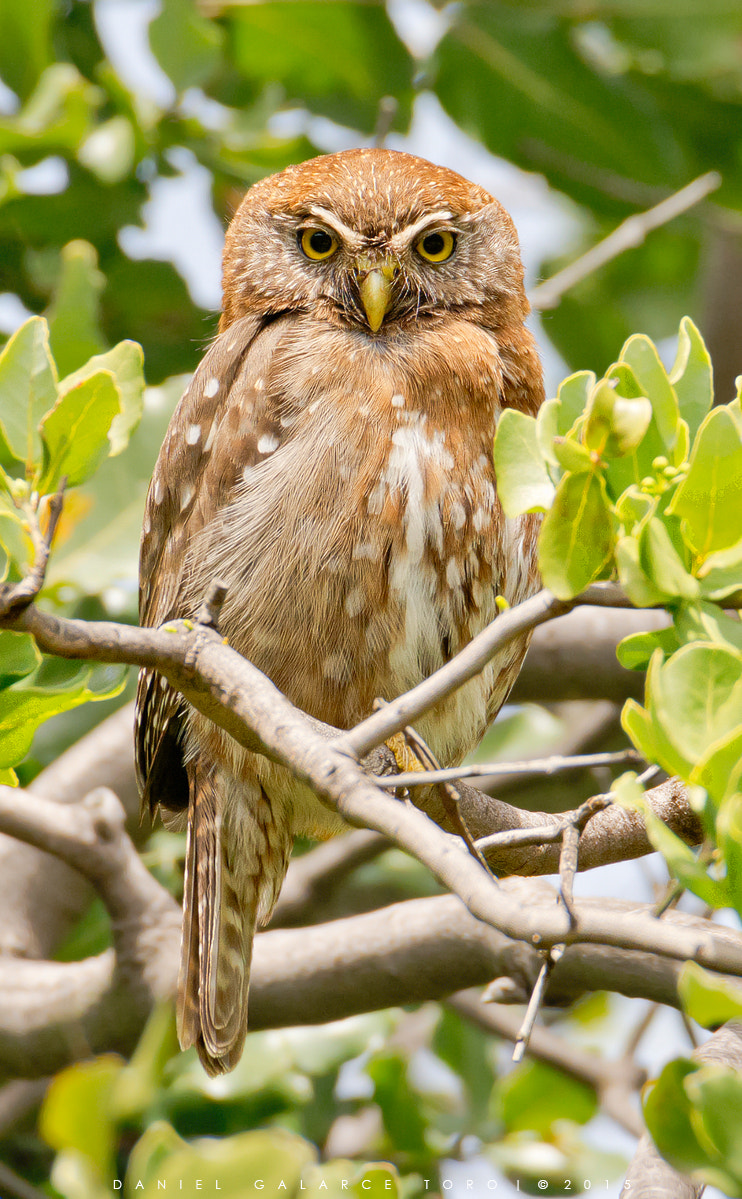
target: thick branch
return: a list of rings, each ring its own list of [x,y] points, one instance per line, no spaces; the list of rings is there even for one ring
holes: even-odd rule
[[[252,1030],[321,1023],[372,1010],[442,998],[462,988],[483,985],[494,977],[511,980],[507,995],[511,1002],[524,1002],[541,963],[540,953],[473,919],[455,896],[408,901],[375,912],[302,929],[269,931],[256,937],[252,970],[249,1021]],[[113,951],[98,957],[70,964],[0,959],[0,1062],[5,1073],[27,1077],[49,1074],[84,1055],[112,1049],[128,1054],[134,1047],[149,1009],[146,1004],[133,1004],[126,978],[117,970]],[[552,977],[546,1002],[565,1004],[586,991],[608,990],[678,1006],[677,979],[681,964],[659,955],[585,945],[569,947]],[[149,949],[161,960],[159,994],[173,993],[176,983],[178,931],[173,923]],[[554,903],[554,892],[545,883],[511,880],[502,887],[511,902],[544,910],[547,897]],[[705,921],[674,912],[662,918],[671,932],[702,937],[708,927]],[[620,920],[636,910],[636,904],[595,902],[586,904],[600,918]],[[719,937],[731,945],[737,940],[729,930],[719,930]]]

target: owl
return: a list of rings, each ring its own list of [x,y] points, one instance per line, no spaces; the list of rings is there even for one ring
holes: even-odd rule
[[[345,730],[370,714],[376,697],[391,700],[444,664],[497,615],[498,594],[514,605],[536,589],[536,517],[506,518],[498,501],[491,449],[498,416],[508,406],[533,415],[543,399],[542,368],[525,320],[528,313],[517,236],[508,213],[488,192],[451,171],[408,154],[381,149],[357,149],[304,161],[250,188],[228,229],[223,262],[223,308],[218,332],[174,413],[152,477],[144,516],[140,578],[140,619],[147,627],[195,614],[215,578],[228,585],[219,631],[307,714]],[[340,819],[286,769],[247,751],[184,701],[156,671],[142,671],[138,686],[136,752],[143,801],[188,831],[178,1012],[179,1043],[195,1047],[210,1075],[232,1069],[244,1046],[252,936],[274,907],[297,833],[323,839],[341,830]],[[442,764],[455,765],[474,747],[506,698],[526,650],[525,640],[496,657],[483,672],[421,719],[417,726]]]

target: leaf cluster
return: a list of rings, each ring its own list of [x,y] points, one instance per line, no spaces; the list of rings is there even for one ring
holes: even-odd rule
[[[141,346],[127,340],[105,353],[93,356],[85,365],[61,379],[50,349],[49,328],[43,317],[32,317],[16,332],[0,354],[0,578],[12,583],[25,577],[32,566],[48,515],[49,498],[61,487],[77,487],[93,476],[104,459],[123,453],[141,417],[144,387]],[[125,680],[120,673],[44,662],[30,636],[3,630],[0,634],[0,778],[4,782],[17,782],[13,768],[26,757],[38,727],[52,717],[93,700],[110,699],[120,694]]]

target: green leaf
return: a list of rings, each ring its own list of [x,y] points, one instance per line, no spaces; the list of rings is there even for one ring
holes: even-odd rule
[[[494,446],[495,468],[497,476],[498,496],[507,515],[513,517],[529,511],[546,511],[551,505],[555,492],[538,446],[536,421],[531,417],[515,409],[508,409],[504,411],[498,423]]]
[[[544,462],[550,467],[557,467],[556,473],[557,481],[561,474],[554,450],[554,440],[560,433],[559,427],[562,405],[558,399],[549,399],[542,404],[536,418],[536,438],[539,452]]]
[[[660,1153],[679,1171],[689,1173],[709,1160],[697,1137],[692,1117],[692,1106],[687,1094],[684,1083],[701,1067],[687,1059],[678,1058],[667,1064],[657,1079],[646,1085],[643,1100],[643,1111],[647,1126]]]
[[[652,418],[652,405],[645,396],[621,396],[609,380],[603,379],[592,389],[583,434],[584,443],[590,449],[607,458],[621,457],[633,451],[643,439]]]
[[[671,539],[665,524],[658,517],[651,517],[643,526],[638,538],[639,548],[639,559],[643,570],[650,582],[667,598],[696,599],[699,593],[699,584],[686,568]]]
[[[51,349],[60,373],[64,375],[80,366],[94,354],[104,349],[105,343],[100,327],[100,296],[105,280],[98,268],[98,256],[94,247],[85,241],[79,240],[67,244],[61,251],[61,274],[52,303],[47,311]]]
[[[0,687],[4,688],[14,681],[31,674],[41,662],[41,656],[32,637],[28,634],[13,632],[6,630],[0,630]]]
[[[32,5],[23,0],[4,0],[0,7],[0,78],[23,99],[30,94],[43,70],[52,59],[51,27],[54,4],[52,0],[35,0]]]
[[[584,203],[605,188],[605,173],[667,186],[667,173],[676,158],[678,133],[642,89],[642,120],[637,120],[637,95],[628,85],[629,73],[594,69],[575,36],[574,19],[559,19],[558,11],[534,4],[470,3],[456,9],[449,29],[436,51],[437,68],[436,93],[447,112],[465,130],[483,141],[491,151],[528,170],[548,170],[551,181]]]
[[[640,546],[637,536],[625,536],[618,539],[615,550],[615,559],[620,583],[633,603],[639,607],[650,607],[664,602],[667,597],[649,578],[641,562]]]
[[[111,1101],[117,1122],[133,1123],[154,1103],[159,1089],[163,1085],[165,1068],[178,1051],[178,1046],[173,1005],[171,1001],[163,1001],[156,1005],[149,1017],[134,1053],[117,1078]]]
[[[215,23],[200,15],[191,0],[163,0],[159,15],[150,23],[149,34],[150,45],[159,63],[179,91],[202,84],[211,76],[220,60],[220,54],[223,38],[223,30]]]
[[[699,331],[689,317],[683,317],[681,321],[676,358],[669,379],[677,395],[680,415],[687,422],[691,438],[695,437],[697,430],[713,404],[713,375],[710,357]]]
[[[51,1147],[58,1150],[75,1149],[89,1159],[103,1180],[112,1176],[115,1133],[110,1104],[110,1100],[116,1079],[123,1066],[123,1061],[115,1055],[107,1055],[66,1068],[53,1078],[45,1096],[39,1121],[41,1135]]]
[[[553,440],[553,455],[561,468],[574,474],[594,473],[596,464],[589,450],[579,442],[570,437],[559,437]]]
[[[694,641],[709,641],[736,651],[742,651],[742,623],[721,610],[718,605],[702,601],[681,606],[675,615],[675,626],[682,644]]]
[[[397,1150],[415,1154],[424,1154],[427,1150],[425,1135],[426,1122],[421,1112],[419,1097],[411,1088],[407,1075],[407,1062],[401,1054],[390,1051],[381,1051],[373,1056],[365,1068],[374,1085],[374,1099],[380,1108],[385,1128]]]
[[[682,773],[687,777],[689,769],[711,746],[742,723],[742,655],[722,646],[700,643],[695,643],[683,647],[662,666],[655,659],[651,665],[647,680],[647,695],[650,711],[687,765]]]
[[[568,475],[560,482],[554,502],[543,523],[539,539],[539,562],[544,583],[559,599],[567,599],[578,594],[600,575],[613,550],[613,533],[605,489],[602,479],[592,473]]]
[[[573,429],[576,423],[586,410],[589,397],[596,381],[595,374],[591,371],[580,371],[570,376],[559,385],[557,397],[560,402],[558,432],[561,436],[567,436]]]
[[[619,521],[626,527],[626,531],[638,536],[638,530],[635,526],[643,523],[657,507],[657,500],[645,492],[642,492],[638,486],[631,484],[618,498],[615,507],[616,515]]]
[[[331,5],[319,0],[293,0],[292,4],[256,3],[229,9],[229,51],[238,70],[255,85],[280,83],[290,101],[302,103],[313,112],[366,131],[373,130],[381,97],[392,94],[401,104],[403,112],[409,109],[413,63],[388,18],[384,5],[335,0]]]
[[[651,400],[653,416],[663,443],[669,451],[673,448],[676,440],[679,415],[678,401],[655,347],[649,338],[642,335],[635,335],[626,342],[620,356],[620,361],[628,364],[644,394]]]
[[[488,1052],[488,1038],[481,1030],[446,1007],[441,1007],[431,1047],[435,1054],[459,1076],[467,1094],[475,1118],[483,1116],[487,1110],[494,1080],[494,1075]]]
[[[103,692],[90,690],[87,685],[92,673],[91,668],[85,668],[63,687],[57,688],[34,687],[17,684],[6,689],[0,693],[0,767],[14,766],[22,760],[30,749],[36,729],[49,718],[85,703],[114,697],[123,691],[124,679],[119,673],[117,682]]]
[[[370,1163],[365,1166],[360,1174],[356,1176],[351,1185],[351,1192],[359,1199],[384,1199],[388,1196],[397,1199],[400,1193],[400,1181],[399,1176],[394,1166],[388,1163]]]
[[[35,316],[26,321],[10,339],[0,355],[0,433],[13,457],[18,461],[26,464],[27,473],[31,475],[34,465],[41,463],[41,443],[38,428],[41,419],[55,404],[57,397],[57,380],[55,367],[50,353],[48,328],[45,320]]]
[[[622,726],[632,742],[646,760],[662,765],[669,773],[687,776],[692,766],[684,755],[679,753],[659,723],[653,719],[652,713],[630,698],[625,704],[621,716]]]
[[[742,1139],[739,1132],[742,1127],[742,1079],[738,1071],[718,1063],[704,1063],[698,1072],[687,1077],[685,1086],[691,1102],[696,1110],[709,1148],[709,1168],[706,1176],[711,1183],[721,1184],[727,1194],[742,1194]]]
[[[597,1096],[591,1087],[548,1064],[536,1061],[529,1061],[498,1079],[494,1088],[492,1098],[494,1114],[502,1121],[508,1132],[533,1130],[546,1137],[550,1134],[555,1123],[563,1119],[584,1125],[596,1114],[598,1107]]]
[[[659,630],[643,632],[627,636],[618,644],[616,652],[619,662],[625,669],[636,670],[646,670],[653,654],[659,648],[665,658],[669,657],[679,646],[678,636],[674,627],[670,626]]]
[[[685,535],[695,552],[704,557],[709,554],[735,545],[742,527],[742,433],[727,407],[716,407],[703,421],[692,450],[689,470],[668,508],[668,512],[683,518]]]
[[[28,526],[21,514],[12,508],[3,506],[0,501],[0,547],[7,558],[2,576],[7,578],[9,563],[14,563],[20,577],[25,573],[25,567],[33,560],[34,552],[33,544],[28,531]]]
[[[730,774],[739,776],[742,748],[742,729],[735,746],[739,755],[727,774],[726,795],[720,807],[716,823],[716,836],[718,845],[726,871],[726,883],[729,894],[729,904],[734,908],[738,915],[742,916],[742,792],[734,790],[734,785],[731,781]],[[720,791],[725,787],[723,778],[718,781]]]
[[[716,1029],[730,1019],[742,1017],[742,986],[733,984],[726,979],[706,970],[695,962],[689,961],[683,964],[678,979],[678,991],[684,1013],[706,1029]]]
[[[166,1195],[182,1189],[184,1194],[196,1194],[198,1179],[217,1178],[225,1196],[244,1195],[246,1179],[263,1181],[266,1196],[284,1193],[278,1186],[283,1181],[287,1197],[298,1195],[302,1172],[316,1160],[316,1148],[303,1138],[279,1129],[251,1131],[220,1138],[202,1138],[189,1143],[181,1139],[170,1126],[160,1121],[150,1125],[131,1153],[127,1170],[124,1193],[127,1199],[159,1199],[164,1188]],[[136,1183],[141,1179],[145,1186],[137,1189]]]
[[[153,466],[166,431],[170,416],[187,380],[177,376],[164,387],[150,389],[142,420],[125,451],[106,462],[105,467],[69,496],[64,512],[65,538],[57,543],[49,564],[47,580],[49,586],[72,583],[77,588],[96,595],[111,584],[130,583],[137,575],[140,538],[145,499]],[[136,619],[136,593],[131,589],[131,617]],[[77,515],[72,510],[78,504]]]
[[[113,376],[119,394],[120,412],[113,419],[108,435],[111,445],[110,456],[114,457],[121,453],[129,443],[132,434],[141,420],[144,404],[143,350],[137,342],[126,340],[119,343],[110,350],[94,357],[60,383],[60,392],[67,392],[78,384],[101,371],[110,372]]]
[[[701,586],[702,594],[713,600],[721,600],[726,599],[742,591],[742,539],[726,549],[718,551],[708,556],[698,571],[698,576]]]
[[[42,422],[41,427],[44,450],[44,465],[38,489],[47,494],[55,492],[64,476],[69,487],[80,484],[93,474],[110,449],[108,436],[112,421],[120,411],[119,393],[111,371],[98,371],[62,394],[54,408]]]
[[[643,805],[642,814],[650,841],[654,848],[661,852],[667,864],[671,876],[712,908],[717,909],[729,906],[730,899],[725,880],[717,881],[709,875],[707,867],[699,860],[695,852],[661,820],[656,815],[647,805]]]

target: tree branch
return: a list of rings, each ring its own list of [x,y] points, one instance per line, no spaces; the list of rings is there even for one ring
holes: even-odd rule
[[[531,306],[536,310],[546,310],[557,306],[564,293],[628,249],[641,245],[651,231],[667,223],[697,204],[722,184],[721,174],[710,170],[647,211],[632,215],[625,220],[608,236],[561,271],[539,285],[529,295]]]

